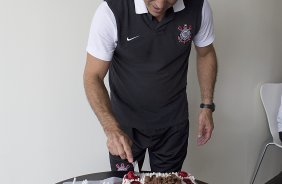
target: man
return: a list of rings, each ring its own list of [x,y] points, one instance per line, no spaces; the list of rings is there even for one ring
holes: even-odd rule
[[[211,10],[207,0],[107,0],[98,7],[92,23],[87,50],[87,61],[84,76],[84,84],[87,97],[102,126],[107,137],[107,144],[110,154],[111,170],[133,170],[132,162],[137,160],[140,168],[143,163],[146,147],[149,152],[151,170],[155,172],[171,172],[180,170],[187,153],[188,137],[188,107],[186,91],[188,60],[193,40],[197,54],[197,69],[202,101],[199,117],[198,144],[203,145],[210,139],[213,129],[212,111],[214,111],[213,94],[216,78],[217,66],[215,50],[212,44],[214,38],[212,16]],[[103,81],[105,76],[109,70],[109,81],[111,92],[109,97]]]

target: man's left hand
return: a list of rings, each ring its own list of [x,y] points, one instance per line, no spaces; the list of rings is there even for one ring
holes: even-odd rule
[[[202,108],[200,113],[199,116],[199,121],[198,134],[197,143],[198,145],[202,145],[206,144],[209,139],[211,138],[212,132],[214,128],[212,113],[213,112],[209,109]]]

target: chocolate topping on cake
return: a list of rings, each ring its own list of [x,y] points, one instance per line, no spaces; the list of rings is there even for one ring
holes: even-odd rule
[[[177,172],[173,173],[147,173],[135,174],[134,172],[130,171],[124,176],[122,184],[184,184],[182,183],[191,184],[195,184],[194,177],[184,171]]]
[[[144,183],[147,184],[181,184],[181,179],[175,175],[173,174],[171,175],[166,177],[160,176],[156,177],[156,175],[152,175],[151,177],[149,176],[145,176],[145,180]]]

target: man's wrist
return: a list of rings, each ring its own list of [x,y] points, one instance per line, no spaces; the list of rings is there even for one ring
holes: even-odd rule
[[[118,125],[118,123],[114,122],[110,123],[106,123],[102,125],[104,126],[102,126],[106,135],[109,133],[110,133],[114,131],[120,131],[120,129]]]
[[[201,103],[206,104],[212,104],[213,102],[213,97],[211,96],[205,96],[207,97],[202,97],[201,99]]]

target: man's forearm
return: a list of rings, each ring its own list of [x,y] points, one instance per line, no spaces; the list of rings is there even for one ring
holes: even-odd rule
[[[103,81],[104,80],[97,77],[84,76],[84,86],[87,97],[91,107],[95,113],[99,120],[105,132],[106,132],[112,129],[116,129],[118,126],[118,124],[112,112],[111,108],[110,99],[106,88]]]
[[[131,163],[133,162],[133,158],[131,148],[132,142],[128,136],[119,128],[119,125],[113,114],[112,110],[109,96],[106,88],[104,82],[104,78],[108,70],[110,63],[106,61],[101,60],[87,53],[87,60],[85,69],[84,74],[84,86],[87,98],[92,108],[99,120],[102,126],[107,137],[107,145],[109,152],[113,155],[118,156],[122,159],[127,159]]]
[[[211,48],[209,48],[207,52],[202,55],[198,55],[197,58],[197,70],[199,82],[201,93],[201,99],[203,103],[211,103],[213,100],[214,88],[216,80],[217,72],[217,63],[216,54],[212,45]]]

